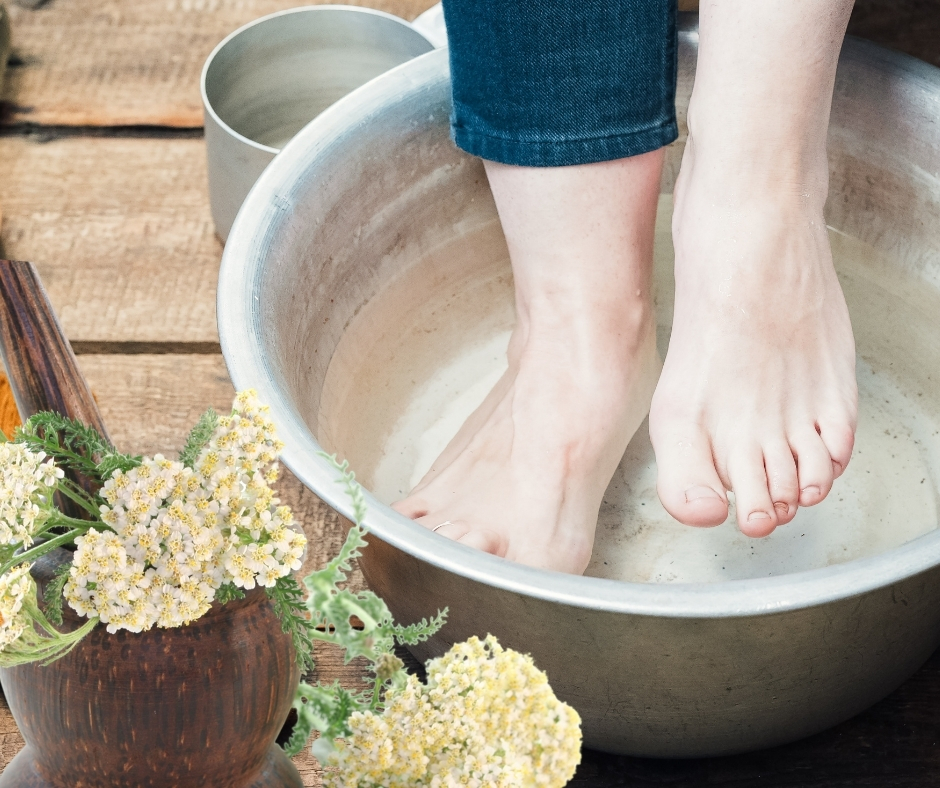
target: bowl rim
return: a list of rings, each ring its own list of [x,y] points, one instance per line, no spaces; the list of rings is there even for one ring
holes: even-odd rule
[[[925,572],[940,564],[940,528],[889,551],[831,566],[775,576],[704,583],[649,584],[573,575],[529,567],[477,551],[435,534],[387,506],[365,490],[368,511],[363,525],[382,541],[437,568],[509,592],[587,610],[669,618],[729,618],[770,615],[817,606],[866,594]],[[290,206],[291,184],[352,127],[401,97],[442,89],[450,81],[446,47],[420,56],[384,74],[333,105],[297,134],[259,178],[238,215],[224,251],[220,273],[217,310],[222,351],[236,389],[253,388],[267,405],[285,444],[282,460],[301,482],[347,519],[352,519],[351,506],[334,469],[319,453],[322,449],[277,384],[278,376],[262,355],[259,286],[263,266],[260,246]],[[847,37],[842,56],[856,61],[870,46],[879,51],[879,66],[888,65],[894,72],[931,76],[940,97],[940,70],[911,57]]]
[[[243,135],[235,130],[220,117],[208,98],[206,84],[209,72],[217,55],[232,41],[252,28],[278,18],[295,14],[314,12],[349,12],[387,19],[408,28],[434,48],[434,44],[427,35],[407,20],[390,13],[367,7],[337,4],[299,6],[274,12],[250,21],[230,33],[215,46],[205,61],[200,76],[200,94],[204,112],[210,116],[217,125],[232,137],[256,150],[275,155],[279,153],[281,149],[263,144]]]

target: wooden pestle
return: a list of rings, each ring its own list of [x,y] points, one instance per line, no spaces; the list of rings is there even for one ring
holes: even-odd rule
[[[98,407],[78,365],[70,345],[64,334],[34,266],[28,262],[0,260],[0,353],[20,416],[23,420],[40,411],[53,411],[91,426],[107,439],[107,433]],[[60,500],[64,513],[81,518],[84,512],[70,501]],[[87,480],[71,475],[75,481],[87,488]]]

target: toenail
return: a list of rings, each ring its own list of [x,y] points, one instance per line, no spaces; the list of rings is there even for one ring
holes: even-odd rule
[[[821,493],[821,489],[817,486],[807,486],[801,490],[801,497],[819,497]]]
[[[685,498],[687,503],[706,498],[721,499],[714,489],[704,486],[696,486],[685,491]]]
[[[771,519],[769,513],[762,511],[756,511],[751,513],[748,517],[748,522],[756,522]]]
[[[789,514],[789,507],[786,503],[782,502],[775,502],[774,507],[777,512],[782,515],[786,515]]]

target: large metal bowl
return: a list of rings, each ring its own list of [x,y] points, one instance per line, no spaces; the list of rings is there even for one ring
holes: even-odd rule
[[[836,565],[778,576],[716,583],[672,584],[632,583],[538,571],[477,552],[432,534],[370,496],[367,521],[372,543],[362,565],[368,581],[402,621],[412,621],[447,605],[451,618],[441,634],[415,652],[424,659],[473,634],[494,633],[507,645],[532,654],[559,694],[582,714],[586,745],[613,752],[668,757],[728,754],[789,742],[845,720],[889,693],[916,670],[940,643],[940,532],[935,531],[887,552]],[[350,506],[332,468],[319,456],[326,371],[346,328],[363,307],[417,257],[497,220],[481,163],[455,149],[447,133],[450,98],[447,51],[436,51],[391,71],[323,113],[291,142],[261,177],[239,214],[224,254],[217,302],[223,351],[237,388],[255,387],[271,407],[286,444],[283,460],[300,479],[330,505],[348,516]],[[940,288],[940,70],[850,38],[843,49],[832,116],[830,224],[887,252],[917,288]],[[861,354],[880,341],[907,381],[940,412],[935,363],[940,336],[915,332],[918,311],[911,309],[913,345],[880,326],[856,326]],[[683,120],[693,77],[697,35],[686,19],[680,38],[679,120]],[[672,191],[684,137],[670,149],[662,190]],[[390,372],[378,369],[373,380],[376,393],[386,385]],[[328,435],[323,444],[347,454]]]

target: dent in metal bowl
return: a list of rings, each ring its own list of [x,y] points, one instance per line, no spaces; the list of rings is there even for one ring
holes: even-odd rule
[[[860,559],[780,575],[706,583],[646,583],[564,575],[512,564],[433,535],[369,495],[370,547],[361,564],[369,582],[404,622],[450,607],[450,621],[436,638],[415,650],[421,659],[442,653],[452,642],[490,631],[508,646],[531,653],[559,694],[581,712],[586,745],[607,751],[665,758],[730,754],[788,742],[837,724],[885,696],[920,666],[940,642],[940,532],[932,530],[912,541]],[[283,460],[308,487],[346,516],[351,509],[334,470],[317,455],[322,445],[348,456],[365,456],[368,447],[341,444],[373,415],[360,410],[339,418],[348,395],[337,392],[330,366],[348,331],[421,260],[440,260],[439,276],[491,265],[506,253],[481,163],[454,148],[449,137],[449,78],[446,52],[438,51],[401,66],[327,110],[291,142],[258,182],[234,227],[223,258],[218,305],[223,352],[237,388],[255,387],[271,407],[286,444]],[[830,138],[831,190],[826,219],[835,230],[873,247],[882,263],[860,263],[847,286],[862,362],[922,404],[923,412],[940,422],[940,344],[930,298],[940,299],[940,70],[849,38],[840,61]],[[686,19],[680,37],[679,123],[683,123],[693,76],[698,34]],[[397,381],[395,368],[373,369],[369,392],[377,408]],[[662,191],[671,193],[685,136],[669,149]],[[875,296],[891,304],[889,326],[864,319]],[[398,288],[403,315],[422,295]],[[453,293],[470,280],[455,276]]]

